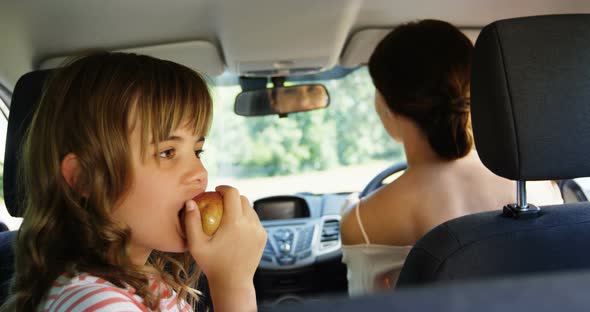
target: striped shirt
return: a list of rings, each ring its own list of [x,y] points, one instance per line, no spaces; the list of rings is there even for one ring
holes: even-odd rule
[[[62,274],[54,283],[50,289],[48,295],[44,300],[39,307],[39,311],[50,312],[101,311],[139,312],[152,311],[144,306],[142,298],[134,294],[134,289],[130,287],[126,289],[117,287],[117,286],[101,278],[90,275],[86,273],[83,273],[70,278]],[[159,307],[162,312],[179,311],[192,311],[191,307],[183,300],[179,300],[175,292],[165,283],[157,282],[152,280],[150,283],[151,290],[160,294],[161,298]]]

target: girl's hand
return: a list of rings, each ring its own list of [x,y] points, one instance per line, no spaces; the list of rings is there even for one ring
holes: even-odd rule
[[[188,249],[191,254],[208,279],[216,311],[227,310],[223,307],[231,310],[234,302],[244,308],[244,303],[253,299],[254,309],[256,308],[255,294],[253,284],[253,277],[260,261],[267,238],[267,234],[258,217],[246,198],[240,195],[236,188],[228,186],[219,186],[215,189],[223,196],[224,211],[219,228],[215,234],[211,237],[205,234],[202,229],[200,212],[194,201],[190,200],[186,202],[185,223]]]

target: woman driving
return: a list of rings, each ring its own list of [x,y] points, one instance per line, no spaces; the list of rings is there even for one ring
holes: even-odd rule
[[[356,295],[394,286],[405,259],[413,244],[431,229],[448,220],[465,215],[484,211],[501,209],[507,203],[515,202],[515,182],[497,176],[484,167],[474,148],[470,117],[470,67],[473,44],[463,33],[451,24],[435,20],[425,20],[402,25],[396,28],[379,43],[369,60],[369,71],[375,86],[375,109],[389,135],[404,145],[408,168],[399,178],[359,201],[344,214],[342,221],[343,261],[348,268],[349,294]],[[528,186],[530,202],[540,205],[561,203],[562,199],[558,188],[551,182],[529,182]]]

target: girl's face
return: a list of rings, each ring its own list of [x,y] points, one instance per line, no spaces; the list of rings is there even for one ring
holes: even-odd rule
[[[135,264],[144,264],[153,249],[168,252],[182,252],[186,250],[186,242],[179,218],[179,213],[184,207],[186,201],[205,191],[207,184],[208,174],[200,159],[204,142],[204,137],[195,136],[192,130],[180,128],[172,132],[169,138],[160,142],[159,149],[155,144],[151,144],[146,148],[145,160],[141,160],[141,126],[138,121],[130,135],[130,142],[132,154],[132,184],[128,192],[116,206],[113,215],[116,220],[124,222],[131,228],[131,238],[129,254]]]
[[[396,114],[389,109],[382,94],[375,88],[375,109],[385,129],[390,136],[395,140],[402,143],[402,138],[400,128],[400,124]]]

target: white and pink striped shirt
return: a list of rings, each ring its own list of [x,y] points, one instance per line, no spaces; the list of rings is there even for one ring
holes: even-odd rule
[[[142,298],[134,294],[134,289],[130,287],[126,289],[120,288],[109,282],[101,278],[90,275],[85,273],[69,278],[64,274],[59,276],[50,289],[48,295],[39,307],[39,311],[48,312],[104,311],[133,312],[141,312],[152,311],[144,306]],[[159,307],[162,312],[181,311],[190,311],[193,309],[183,300],[179,300],[176,293],[166,284],[154,281],[150,281],[150,287],[152,290],[160,293],[161,298]]]

